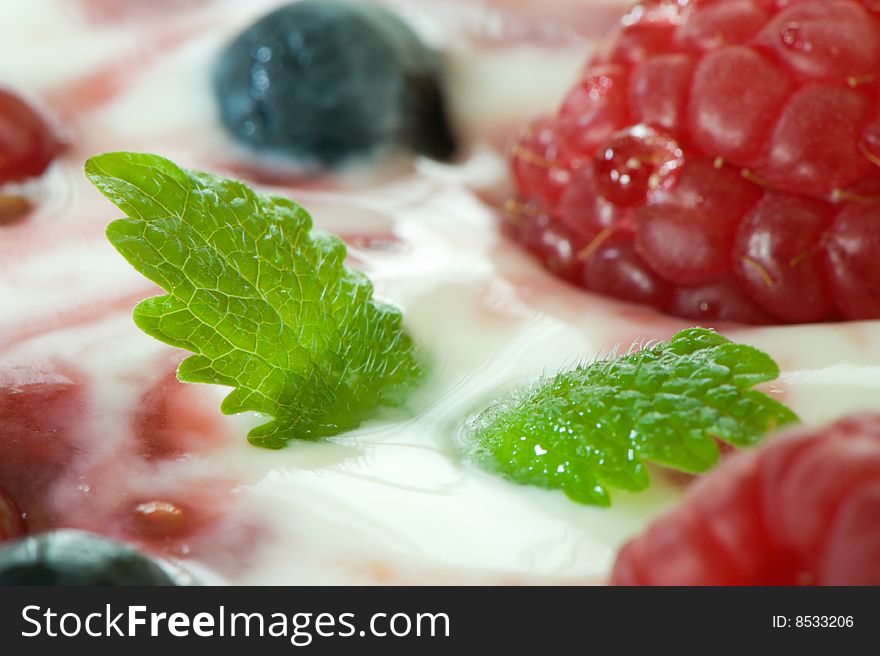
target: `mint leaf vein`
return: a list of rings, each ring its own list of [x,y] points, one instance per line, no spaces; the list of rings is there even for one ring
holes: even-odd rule
[[[382,406],[398,406],[423,374],[423,367],[403,326],[400,310],[374,299],[372,283],[362,274],[345,266],[346,249],[340,239],[313,230],[311,218],[303,208],[285,197],[258,194],[240,182],[201,172],[185,170],[154,154],[110,153],[88,159],[84,170],[90,181],[128,216],[109,224],[106,237],[134,268],[169,293],[139,302],[132,315],[137,327],[158,340],[194,353],[180,364],[177,377],[183,382],[223,384],[234,388],[220,406],[226,415],[256,410],[273,418],[249,432],[248,441],[263,447],[280,448],[293,439],[316,439],[352,429]]]

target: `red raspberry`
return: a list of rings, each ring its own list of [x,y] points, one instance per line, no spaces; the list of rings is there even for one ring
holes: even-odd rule
[[[60,150],[60,144],[42,117],[19,97],[0,88],[0,185],[41,175]]]
[[[610,581],[617,585],[801,585],[880,585],[880,414],[862,414],[843,419],[823,428],[796,429],[758,450],[734,454],[716,470],[696,482],[680,505],[654,522],[645,533],[626,544],[619,553]]]
[[[602,50],[591,61],[554,116],[538,120],[515,141],[511,156],[517,195],[508,205],[508,230],[550,268],[577,285],[694,319],[771,323],[880,318],[880,274],[874,265],[880,254],[880,4],[873,0],[650,0],[636,6]]]

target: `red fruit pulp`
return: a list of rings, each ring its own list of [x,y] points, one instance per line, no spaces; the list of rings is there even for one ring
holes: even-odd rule
[[[70,465],[76,452],[74,434],[83,405],[82,391],[74,377],[53,373],[23,383],[0,388],[0,485],[15,501],[18,508],[25,513],[29,527],[34,530],[48,528],[54,524],[56,517],[48,492]]]
[[[31,107],[16,95],[6,90],[0,89],[0,185],[41,175],[59,152],[60,144],[44,119]]]
[[[26,523],[21,511],[17,506],[9,494],[0,486],[0,542],[17,538],[26,533]]]
[[[176,379],[176,365],[174,370],[170,371],[144,394],[132,421],[132,429],[136,439],[139,454],[147,460],[180,458],[189,453],[201,453],[225,440],[225,434],[218,424],[215,407],[206,407],[204,397],[200,395],[198,386],[181,383]]]

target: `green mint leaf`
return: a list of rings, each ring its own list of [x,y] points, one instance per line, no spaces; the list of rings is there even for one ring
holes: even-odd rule
[[[632,491],[644,490],[650,483],[644,462],[651,462],[693,473],[705,471],[720,458],[714,437],[740,448],[754,444],[769,430],[798,420],[794,412],[751,386],[777,378],[779,368],[769,356],[755,348],[733,342],[709,329],[695,328],[679,331],[669,342],[612,359],[599,361],[562,373],[521,394],[499,402],[471,420],[467,428],[469,455],[478,465],[515,482],[563,490],[573,501],[609,506],[608,487]]]
[[[195,353],[182,362],[177,372],[180,381],[219,384],[235,388],[220,406],[226,415],[256,410],[274,418],[250,431],[248,441],[263,447],[281,448],[293,438],[314,439],[352,429],[382,406],[399,405],[423,372],[398,310],[374,299],[372,284],[363,274],[345,267],[346,249],[339,239],[314,231],[309,213],[288,198],[255,193],[243,183],[200,172],[184,170],[155,154],[109,153],[88,159],[84,170],[90,181],[128,216],[109,224],[106,237],[134,268],[169,293],[139,302],[132,315],[137,326],[158,340]]]

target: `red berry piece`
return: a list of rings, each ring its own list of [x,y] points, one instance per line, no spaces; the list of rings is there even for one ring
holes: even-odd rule
[[[519,186],[529,198],[544,206],[553,207],[558,202],[569,181],[569,170],[562,164],[557,127],[550,119],[540,119],[528,127],[518,136],[511,149],[511,165],[514,178]]]
[[[829,277],[837,305],[846,316],[856,319],[870,319],[880,316],[880,232],[877,225],[880,220],[880,206],[862,206],[855,204],[841,211],[826,236]]]
[[[735,248],[734,265],[747,292],[765,311],[786,322],[803,322],[820,321],[834,311],[834,302],[825,272],[823,235],[833,220],[833,205],[792,195],[771,193],[765,195],[740,225]]]
[[[682,134],[686,117],[686,111],[694,62],[691,57],[681,54],[671,54],[658,56],[642,62],[635,66],[630,81],[629,100],[634,122],[662,128],[678,139]]]
[[[663,310],[668,306],[671,295],[671,285],[657,275],[642,259],[636,251],[632,239],[624,236],[607,233],[607,239],[598,238],[593,251],[585,254],[583,281],[589,289],[631,302],[654,306]]]
[[[59,143],[43,118],[19,97],[0,88],[0,185],[41,175],[61,149]]]
[[[680,25],[675,36],[677,47],[683,50],[713,50],[729,45],[746,44],[766,25],[768,15],[759,5],[751,0],[732,0],[728,2],[705,3],[696,6],[687,20]]]
[[[697,66],[692,84],[689,122],[694,146],[702,152],[745,164],[757,157],[774,124],[774,120],[791,87],[788,78],[776,65],[750,48],[739,46],[732,46],[718,49],[705,55]]]
[[[579,280],[582,263],[580,252],[587,244],[580,240],[562,223],[552,221],[546,213],[533,212],[531,208],[510,206],[506,218],[507,231],[527,249],[542,260],[549,269],[562,278],[572,282]]]
[[[0,486],[0,542],[17,538],[26,533],[26,524],[21,511],[14,502],[7,492]]]
[[[539,216],[514,235],[551,269],[586,288],[695,319],[777,323],[880,318],[880,280],[869,264],[876,256],[880,222],[866,220],[880,203],[880,5],[872,0],[717,0],[694,2],[649,0],[633,10],[571,88],[554,119],[544,119],[512,155],[516,193],[510,204]]]
[[[612,585],[880,585],[880,414],[856,415],[822,428],[796,429],[757,450],[736,454],[692,486],[682,504],[654,522],[647,531],[627,544],[619,554],[611,576]]]
[[[668,14],[648,12],[644,19],[636,22],[623,25],[616,37],[611,42],[606,57],[608,61],[629,64],[642,61],[651,55],[672,51],[675,26],[668,18]]]
[[[870,162],[876,166],[880,166],[880,121],[876,120],[866,126],[862,131],[859,141],[858,146],[861,152],[865,157]]]
[[[880,484],[874,483],[864,487],[844,502],[829,530],[828,543],[820,567],[826,578],[842,585],[856,585],[865,580],[866,574],[872,571],[880,557],[880,536],[873,534],[866,535],[866,527],[880,526]]]
[[[775,324],[774,316],[765,311],[753,301],[742,285],[730,275],[715,281],[695,286],[679,286],[674,289],[672,302],[669,308],[672,314],[694,320],[698,323],[733,322],[753,324]]]
[[[20,510],[27,513],[28,525],[33,531],[53,527],[56,518],[51,498],[51,489],[71,465],[76,454],[75,438],[83,408],[82,389],[72,377],[59,372],[34,372],[24,381],[0,388],[0,485],[15,501]]]
[[[877,72],[880,61],[880,33],[862,6],[850,0],[812,0],[796,3],[782,10],[769,21],[755,40],[756,44],[767,48],[795,74],[807,80],[845,80],[848,76],[859,77]]]
[[[729,271],[732,264],[732,248],[737,227],[742,218],[754,205],[760,196],[760,189],[746,180],[736,170],[715,167],[711,162],[696,159],[686,163],[680,174],[677,184],[670,190],[656,193],[637,211],[635,220],[637,246],[646,260],[661,276],[674,283],[692,285],[707,282]]]
[[[632,230],[633,210],[619,206],[605,199],[599,190],[599,184],[593,166],[588,165],[572,171],[571,180],[565,190],[555,213],[560,224],[564,224],[571,233],[580,235],[583,243],[589,243],[602,232],[608,230],[615,232]]]
[[[562,146],[570,158],[592,159],[597,149],[609,138],[612,133],[624,127],[628,122],[627,92],[628,74],[627,70],[618,64],[590,68],[565,98],[559,113],[559,131]]]
[[[683,154],[674,139],[642,125],[613,134],[608,142],[596,152],[594,168],[600,194],[611,203],[620,207],[629,207],[644,204],[650,193],[671,189],[675,186],[683,163]]]
[[[756,173],[774,188],[797,193],[832,198],[835,192],[852,186],[865,176],[878,174],[880,169],[865,157],[860,148],[865,131],[872,120],[876,106],[861,91],[834,85],[817,84],[806,86],[793,93],[781,114],[768,144],[763,163],[756,167]]]

